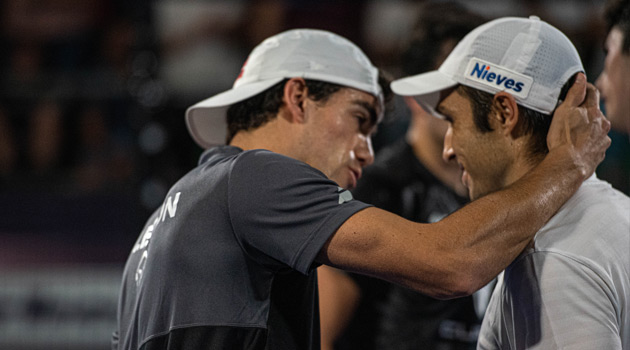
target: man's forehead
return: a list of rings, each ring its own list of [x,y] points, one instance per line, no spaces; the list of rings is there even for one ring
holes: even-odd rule
[[[457,86],[455,87],[449,88],[441,91],[436,109],[436,111],[440,113],[444,113],[449,111],[449,106],[448,106],[444,103],[443,102],[452,94],[456,92],[457,88]]]
[[[359,90],[352,88],[346,88],[350,90],[351,90],[353,98],[356,100],[360,100],[365,102],[367,103],[373,107],[375,107],[378,100],[375,96],[367,92]]]

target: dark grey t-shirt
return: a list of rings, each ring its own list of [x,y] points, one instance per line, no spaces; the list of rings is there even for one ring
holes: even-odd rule
[[[369,205],[351,199],[349,192],[340,188],[322,173],[302,162],[264,150],[244,151],[234,147],[222,146],[210,150],[202,155],[199,166],[186,175],[171,188],[163,204],[149,219],[132,251],[125,267],[118,311],[118,327],[113,336],[113,349],[304,349],[319,348],[319,325],[316,276],[314,259],[322,246],[346,219]]]

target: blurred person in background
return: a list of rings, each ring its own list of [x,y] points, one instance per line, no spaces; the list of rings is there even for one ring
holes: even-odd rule
[[[605,105],[605,112],[611,123],[613,129],[626,134],[630,137],[630,0],[612,0],[607,3],[605,17],[607,28],[607,35],[604,46],[606,56],[603,70],[596,82],[597,87],[601,90],[602,99]]]
[[[322,349],[474,349],[489,293],[448,300],[439,300],[379,279],[357,274],[347,274],[323,265],[319,270]],[[405,136],[380,150],[374,164],[365,169],[363,177],[352,192],[355,198],[413,221],[427,223],[439,221],[467,202],[466,189],[460,180],[460,169],[456,162],[442,160],[442,149],[448,122],[434,117],[421,108],[412,97],[404,97],[405,103],[410,113],[410,122]],[[406,41],[400,60],[403,74],[413,75],[438,68],[460,39],[486,21],[483,17],[471,12],[463,5],[453,2],[427,2],[419,6],[413,30]],[[476,313],[476,298],[481,306]]]
[[[611,0],[606,3],[604,15],[607,36],[604,41],[604,50],[606,54],[603,69],[595,84],[600,89],[605,113],[610,120],[613,129],[610,135],[612,142],[611,148],[607,152],[606,160],[598,168],[597,173],[612,184],[616,188],[630,195],[630,0]]]

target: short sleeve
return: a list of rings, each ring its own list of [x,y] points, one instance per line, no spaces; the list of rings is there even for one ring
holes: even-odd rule
[[[535,252],[517,261],[505,271],[503,283],[498,285],[484,319],[477,349],[621,349],[620,331],[618,326],[616,308],[616,298],[605,275],[599,271],[570,256],[552,252]]]
[[[274,269],[291,268],[307,274],[312,267],[313,261],[324,244],[341,225],[352,215],[368,206],[363,203],[352,199],[350,192],[341,188],[319,171],[300,161],[267,151],[257,150],[242,153],[234,164],[229,179],[228,201],[230,218],[236,238],[249,256],[259,263]]]

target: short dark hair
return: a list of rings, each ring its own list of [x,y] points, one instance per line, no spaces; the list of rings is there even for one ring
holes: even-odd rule
[[[443,44],[452,41],[454,45],[473,29],[486,22],[485,18],[468,10],[464,5],[456,2],[448,2],[426,2],[420,5],[418,9],[419,14],[401,56],[401,67],[404,75],[413,75],[436,69],[443,59]]]
[[[607,28],[607,34],[611,31],[613,27],[617,27],[622,31],[624,38],[622,44],[622,51],[626,54],[630,54],[630,0],[609,0],[605,9],[605,17]]]
[[[227,111],[228,136],[227,134],[226,144],[229,144],[232,139],[237,132],[243,130],[250,130],[258,128],[274,118],[277,114],[283,102],[284,86],[289,79],[285,79],[266,90],[254,96],[230,106]],[[309,98],[315,101],[325,102],[335,93],[345,86],[342,85],[315,80],[305,79],[307,89]],[[392,92],[389,86],[392,79],[383,71],[379,71],[378,82],[382,89],[386,106],[388,106],[392,96]]]
[[[534,159],[549,152],[546,140],[550,125],[552,120],[552,116],[547,114],[536,111],[518,104],[518,111],[521,118],[519,118],[520,130],[525,134],[531,134],[529,145],[529,158]],[[470,101],[474,123],[478,130],[483,133],[492,131],[493,130],[489,123],[488,117],[492,109],[492,105],[494,94],[486,92],[468,86],[460,85],[455,90]],[[564,100],[569,89],[577,77],[576,73],[565,83],[561,90],[559,101]]]

